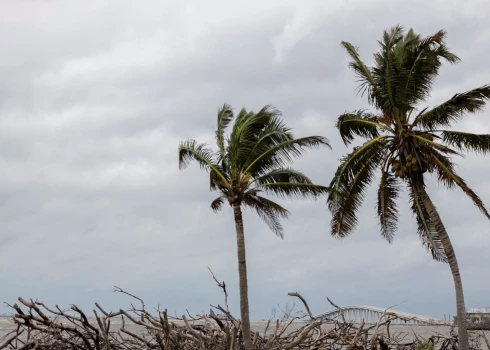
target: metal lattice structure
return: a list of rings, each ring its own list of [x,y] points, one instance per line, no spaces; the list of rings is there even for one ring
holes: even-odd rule
[[[334,320],[341,319],[343,313],[345,320],[349,322],[361,323],[363,319],[366,324],[375,324],[387,309],[370,306],[346,306],[339,309],[335,309],[325,313],[316,316],[316,318],[328,320],[329,319]],[[408,325],[446,325],[451,322],[444,320],[421,315],[419,315],[393,310],[388,310],[387,314],[383,316],[382,322],[386,320],[387,318],[395,315],[400,317],[390,322],[393,324]]]

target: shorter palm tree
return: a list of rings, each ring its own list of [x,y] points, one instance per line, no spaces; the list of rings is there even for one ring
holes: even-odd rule
[[[241,316],[243,341],[246,349],[252,348],[251,340],[244,229],[241,210],[242,206],[254,209],[276,235],[283,238],[283,230],[279,219],[288,217],[289,212],[282,206],[262,196],[262,193],[274,195],[284,198],[315,198],[328,192],[326,187],[315,184],[304,174],[287,166],[294,159],[302,156],[306,149],[322,146],[330,147],[327,139],[320,136],[313,136],[296,139],[280,117],[280,112],[270,106],[266,106],[256,113],[242,109],[235,119],[231,106],[225,104],[218,110],[216,136],[218,151],[213,151],[204,144],[198,144],[193,140],[182,142],[179,147],[179,166],[182,170],[192,161],[196,161],[201,167],[209,172],[210,180],[210,189],[221,193],[210,205],[215,212],[220,210],[226,200],[233,209],[236,230]],[[234,118],[235,120],[229,136],[225,137],[225,130]]]
[[[362,92],[367,92],[369,103],[377,110],[373,113],[360,110],[341,115],[336,123],[342,138],[347,145],[357,136],[367,140],[344,157],[331,183],[328,204],[332,214],[331,229],[333,236],[344,237],[353,232],[357,223],[357,214],[366,193],[366,188],[373,180],[377,171],[380,172],[377,205],[377,212],[381,227],[381,235],[391,242],[397,228],[398,212],[396,201],[402,186],[406,186],[410,197],[411,209],[416,218],[420,238],[436,260],[448,262],[453,276],[456,291],[458,334],[460,350],[468,350],[463,288],[457,260],[448,234],[437,210],[426,190],[426,175],[433,175],[447,188],[459,187],[486,217],[490,217],[481,199],[456,172],[453,158],[463,152],[490,153],[490,135],[474,134],[446,129],[469,113],[480,111],[490,98],[490,86],[486,85],[454,96],[445,102],[433,108],[420,108],[420,104],[428,97],[443,60],[454,64],[460,59],[449,51],[444,41],[445,34],[442,30],[425,39],[410,29],[405,35],[400,25],[385,33],[380,43],[381,50],[374,55],[375,67],[368,67],[359,57],[358,51],[350,43],[342,42],[352,60],[350,66],[357,74]]]

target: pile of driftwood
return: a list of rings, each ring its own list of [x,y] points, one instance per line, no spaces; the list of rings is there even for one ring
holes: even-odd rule
[[[96,303],[92,314],[88,315],[76,306],[71,306],[70,310],[63,310],[58,307],[50,308],[41,302],[19,298],[20,303],[11,306],[15,311],[13,318],[17,329],[0,339],[0,349],[77,349],[81,350],[186,349],[216,349],[222,350],[243,349],[240,320],[232,316],[228,308],[226,285],[215,279],[219,286],[223,289],[225,297],[224,305],[213,306],[208,315],[172,317],[164,310],[147,311],[143,300],[117,287],[114,291],[126,294],[139,301],[138,308],[132,304],[130,309],[116,312],[108,312]],[[253,333],[253,344],[256,349],[403,349],[430,350],[435,349],[452,350],[458,348],[455,332],[449,337],[435,334],[428,339],[404,340],[406,335],[399,333],[390,334],[390,323],[398,317],[387,310],[376,325],[355,324],[342,320],[334,320],[314,319],[304,298],[296,292],[289,295],[300,298],[306,309],[305,319],[287,312],[281,320],[269,321],[265,330]],[[472,337],[472,348],[479,349],[479,339]]]

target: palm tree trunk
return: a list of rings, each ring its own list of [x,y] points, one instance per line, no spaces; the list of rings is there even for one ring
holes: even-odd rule
[[[246,255],[244,231],[241,208],[239,203],[234,203],[233,205],[236,230],[237,245],[238,265],[239,280],[240,302],[241,321],[242,333],[245,349],[252,349],[250,322],[249,315],[248,292],[247,272],[246,265]]]
[[[457,315],[458,336],[459,350],[469,350],[469,346],[467,329],[466,314],[462,282],[455,253],[449,237],[437,210],[426,191],[423,184],[418,184],[416,189],[433,223],[439,235],[440,240],[443,246],[453,277],[456,293]]]

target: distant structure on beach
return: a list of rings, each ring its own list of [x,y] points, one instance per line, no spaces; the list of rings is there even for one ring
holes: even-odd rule
[[[483,324],[490,323],[490,307],[486,307],[484,308],[474,307],[476,308],[472,308],[467,311],[467,319],[471,322],[469,323],[477,325],[479,324]]]

